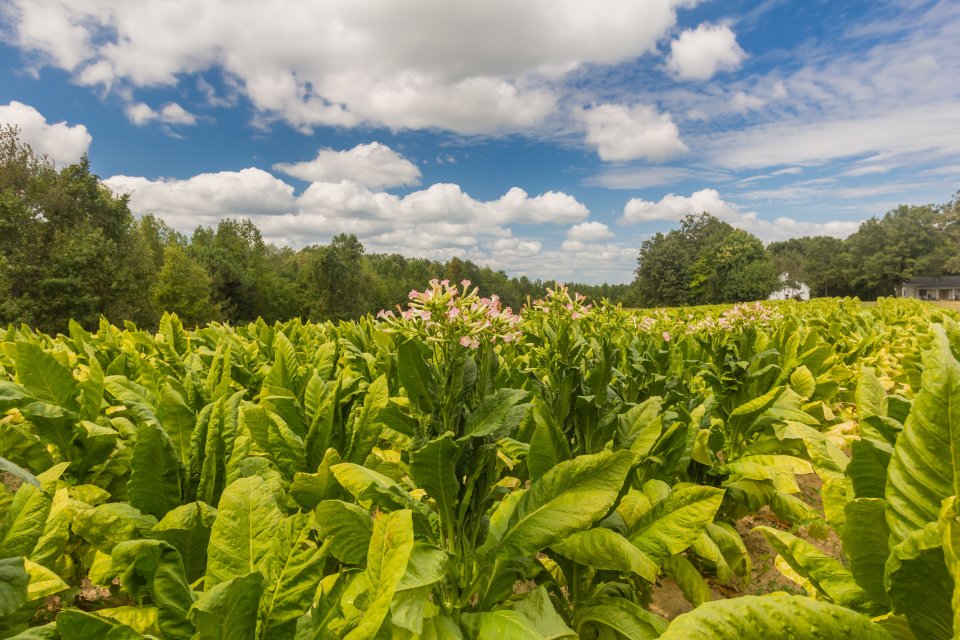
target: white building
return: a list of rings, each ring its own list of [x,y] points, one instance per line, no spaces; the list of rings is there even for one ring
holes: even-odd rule
[[[779,277],[781,288],[770,295],[768,299],[773,300],[810,300],[810,287],[804,283],[797,281],[792,281],[788,273],[784,272]]]
[[[960,301],[960,276],[926,277],[920,277],[902,283],[896,292],[899,297],[936,301]]]

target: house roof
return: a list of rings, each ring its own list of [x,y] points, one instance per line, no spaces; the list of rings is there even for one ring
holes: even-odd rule
[[[933,288],[940,288],[938,287],[951,288],[960,287],[960,275],[951,275],[949,276],[937,276],[939,277],[928,276],[920,277],[904,282],[903,285],[918,286],[923,286]]]

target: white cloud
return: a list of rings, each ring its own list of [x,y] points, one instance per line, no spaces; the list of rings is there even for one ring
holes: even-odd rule
[[[630,224],[661,220],[672,221],[681,221],[686,215],[707,212],[719,218],[727,220],[737,216],[736,210],[722,199],[718,191],[714,189],[703,189],[693,193],[689,197],[672,194],[665,195],[659,202],[648,201],[638,198],[631,198],[625,206],[622,222]]]
[[[743,91],[736,91],[733,95],[730,101],[730,110],[736,113],[745,113],[749,111],[758,110],[762,108],[767,104],[767,100],[756,95],[748,94]]]
[[[573,226],[567,231],[566,236],[567,240],[587,242],[596,242],[613,238],[615,234],[603,223],[596,221],[588,221]]]
[[[580,111],[578,115],[586,128],[586,140],[588,144],[595,146],[601,159],[605,161],[623,161],[643,158],[655,162],[669,159],[687,151],[686,145],[681,141],[678,128],[668,113],[659,113],[651,106],[640,104],[630,107],[619,104],[602,104]]]
[[[881,165],[865,165],[852,168],[839,174],[841,176],[856,177],[886,173],[890,171],[890,167]]]
[[[70,164],[78,161],[88,150],[92,140],[92,136],[84,125],[68,125],[65,121],[57,123],[48,123],[43,115],[33,107],[17,101],[12,101],[6,105],[0,105],[0,125],[14,125],[19,128],[19,135],[21,142],[29,144],[36,153],[47,156],[58,164]]]
[[[718,165],[732,169],[755,168],[793,163],[819,163],[888,151],[899,154],[925,152],[940,154],[956,154],[960,146],[960,101],[945,100],[891,111],[880,114],[849,116],[803,122],[793,119],[754,126],[746,130],[734,131],[714,136],[710,143],[709,157]]]
[[[684,80],[707,80],[719,71],[727,71],[737,69],[746,55],[736,41],[736,36],[730,28],[724,25],[701,24],[695,29],[688,29],[681,33],[679,37],[671,42],[671,51],[666,63],[669,70],[678,78]]]
[[[515,238],[507,225],[514,223],[576,224],[590,216],[588,208],[568,194],[550,191],[533,197],[515,186],[497,200],[477,201],[455,184],[439,183],[401,197],[346,180],[313,183],[299,196],[295,196],[293,187],[263,170],[250,168],[239,171],[201,174],[187,179],[149,179],[141,177],[113,176],[104,182],[117,193],[130,193],[130,207],[136,214],[155,213],[180,231],[189,232],[199,225],[215,225],[224,217],[249,217],[269,241],[299,246],[326,241],[337,233],[355,233],[370,250],[436,257],[462,255],[513,257],[530,256],[540,251],[543,245],[537,240]]]
[[[127,118],[134,124],[140,126],[155,121],[170,125],[180,125],[191,126],[197,124],[197,119],[195,115],[187,111],[180,105],[174,102],[167,103],[158,112],[145,103],[140,102],[129,104],[126,109]]]
[[[338,182],[345,180],[375,188],[386,188],[419,184],[421,174],[416,165],[387,146],[377,142],[366,144],[360,144],[349,150],[338,151],[327,148],[321,149],[314,160],[292,164],[284,163],[274,164],[273,169],[310,182]]]
[[[168,179],[150,180],[146,178],[119,175],[103,180],[114,192],[130,194],[130,209],[139,214],[153,213],[163,218],[182,231],[191,231],[200,224],[211,225],[225,217],[251,217],[275,215],[295,211],[294,187],[257,168],[249,168],[234,172],[203,173],[186,179]]]
[[[528,128],[552,114],[563,92],[562,78],[585,65],[614,65],[654,51],[657,43],[676,23],[676,9],[693,4],[693,0],[597,0],[588,4],[578,0],[459,2],[436,0],[403,3],[362,0],[315,2],[280,0],[271,3],[206,0],[202,4],[149,0],[133,3],[123,0],[11,0],[10,39],[24,50],[37,54],[46,63],[69,71],[79,83],[109,87],[121,84],[133,87],[173,86],[193,75],[215,70],[234,81],[264,119],[279,118],[303,130],[319,125],[353,126],[366,123],[397,128],[439,127],[465,133],[487,133]]]
[[[626,203],[621,223],[632,224],[655,221],[681,221],[686,215],[707,212],[735,227],[745,229],[765,241],[784,240],[792,237],[822,235],[845,237],[856,231],[860,221],[834,221],[822,222],[800,221],[782,215],[771,221],[762,218],[755,212],[742,212],[738,206],[723,199],[716,189],[703,189],[686,196],[669,194],[656,202],[633,198]]]

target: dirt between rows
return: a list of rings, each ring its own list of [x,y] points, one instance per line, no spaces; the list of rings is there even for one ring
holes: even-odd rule
[[[749,581],[738,583],[736,578],[725,585],[712,576],[705,575],[714,600],[782,591],[793,593],[803,593],[803,588],[781,574],[775,565],[776,553],[759,531],[754,531],[755,527],[764,525],[790,532],[808,541],[827,554],[845,563],[840,539],[831,528],[825,537],[814,536],[805,526],[794,527],[765,508],[759,512],[740,519],[735,525],[743,540],[752,561],[752,574]],[[663,577],[653,589],[651,611],[670,620],[694,608],[685,598],[679,586],[672,579]],[[820,479],[815,473],[796,477],[803,499],[822,513],[822,503],[820,491]]]

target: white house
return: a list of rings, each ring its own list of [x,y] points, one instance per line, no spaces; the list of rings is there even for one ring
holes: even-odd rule
[[[792,281],[788,273],[784,272],[779,277],[781,288],[770,295],[768,299],[773,300],[810,300],[810,287],[804,283],[797,281]]]
[[[937,301],[960,301],[960,276],[955,275],[951,276],[929,277],[920,277],[902,283],[897,289],[896,294],[901,297]]]

